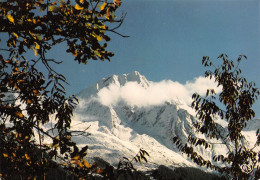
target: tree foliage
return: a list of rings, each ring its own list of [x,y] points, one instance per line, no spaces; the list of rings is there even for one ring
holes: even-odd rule
[[[250,120],[254,118],[255,114],[252,108],[253,105],[260,93],[253,82],[249,82],[242,76],[242,72],[239,65],[242,60],[247,59],[247,57],[243,55],[239,56],[236,63],[229,59],[227,55],[223,54],[218,57],[218,60],[223,62],[218,65],[214,64],[208,56],[203,57],[202,64],[206,67],[215,69],[213,70],[215,71],[209,70],[205,72],[205,76],[211,79],[213,78],[218,86],[222,87],[222,91],[218,96],[213,89],[208,89],[205,98],[195,93],[192,97],[193,99],[192,106],[195,110],[197,114],[198,120],[194,125],[197,132],[203,134],[206,138],[200,138],[190,135],[187,142],[185,144],[176,136],[173,140],[179,149],[190,157],[196,163],[201,166],[205,166],[223,173],[227,178],[240,179],[248,179],[256,169],[257,165],[260,161],[260,152],[256,150],[260,143],[260,134],[258,129],[256,133],[257,141],[253,147],[249,147],[245,138],[242,133],[242,131]],[[201,146],[207,149],[220,144],[226,147],[226,154],[217,154],[211,159],[207,159],[194,149],[195,146]],[[219,118],[225,121],[228,123],[226,130],[215,121]]]
[[[89,59],[98,60],[109,60],[114,54],[107,50],[107,42],[111,39],[106,33],[111,32],[126,37],[115,31],[122,25],[125,14],[119,19],[115,15],[118,8],[121,4],[121,0],[108,0],[104,1],[96,0],[76,0],[75,2],[60,0],[53,1],[47,0],[9,0],[0,2],[0,26],[1,34],[5,37],[1,43],[0,66],[0,178],[7,179],[18,177],[25,179],[32,179],[45,176],[48,168],[55,166],[52,160],[58,158],[61,165],[78,177],[85,176],[78,172],[84,171],[85,173],[98,171],[95,165],[90,165],[84,158],[86,154],[87,147],[78,148],[71,138],[79,133],[70,129],[71,119],[77,100],[74,96],[67,98],[64,86],[67,79],[52,68],[53,63],[60,64],[57,60],[46,58],[46,53],[56,45],[62,43],[67,45],[66,52],[72,54],[78,63],[87,63]],[[28,60],[30,50],[34,52],[35,59]],[[39,65],[46,69],[42,72],[38,69]],[[49,139],[53,143],[46,143],[45,139]],[[87,132],[80,132],[81,135],[87,135]]]

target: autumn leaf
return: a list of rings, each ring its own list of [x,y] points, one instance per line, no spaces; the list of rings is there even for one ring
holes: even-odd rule
[[[49,6],[49,11],[56,12],[59,8],[53,5],[51,6]]]
[[[34,51],[35,56],[37,56],[37,52],[38,54],[37,49],[33,49]]]
[[[8,64],[12,62],[10,60],[6,60],[6,61],[4,62]]]
[[[84,166],[88,168],[92,167],[91,166],[84,158],[83,160]]]
[[[23,118],[24,116],[21,112],[17,112],[14,114],[18,117]]]
[[[100,7],[101,12],[103,9],[104,11],[105,6],[106,8],[107,3],[105,1]]]
[[[27,100],[27,104],[32,104],[34,102],[32,100],[28,99]]]
[[[77,10],[83,10],[84,8],[77,4],[75,6],[76,11]]]
[[[97,175],[98,174],[101,174],[104,170],[99,168],[96,170]]]
[[[27,155],[29,154],[25,154],[26,161],[27,160],[29,160],[31,158]]]
[[[80,155],[77,155],[75,156],[71,159],[76,160],[80,159]]]
[[[35,47],[36,49],[40,49],[40,47],[38,43],[35,43]]]
[[[33,94],[36,96],[40,96],[42,94],[37,90],[33,90]]]
[[[83,167],[83,164],[77,160],[75,162],[78,166]]]
[[[10,22],[14,23],[14,19],[12,15],[8,14],[6,16]]]
[[[4,157],[8,157],[8,154],[4,153],[3,154]]]
[[[94,53],[96,56],[101,57],[101,55],[98,50],[95,50]]]
[[[122,5],[121,4],[121,0],[114,0],[114,4],[116,4],[118,6]]]
[[[108,19],[110,19],[110,8],[107,8],[106,15],[104,16]]]
[[[71,55],[76,56],[78,55],[78,51],[77,50]]]
[[[26,81],[23,79],[18,80],[19,83],[22,83]]]
[[[51,147],[55,149],[58,147],[59,147],[59,143],[55,144],[50,144]]]
[[[20,90],[20,89],[15,82],[14,87],[16,90]]]
[[[100,36],[96,36],[97,40],[100,41],[102,40],[102,37]]]
[[[18,40],[19,36],[15,33],[13,31],[13,34]]]
[[[19,70],[16,66],[13,70],[15,72],[19,72]]]

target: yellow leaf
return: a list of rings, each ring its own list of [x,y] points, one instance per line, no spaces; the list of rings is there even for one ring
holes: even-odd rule
[[[25,158],[28,160],[31,158],[27,155],[29,154],[25,154]]]
[[[59,145],[58,143],[56,144],[50,144],[51,147],[55,149],[60,146]]]
[[[78,51],[77,50],[71,55],[76,56],[78,55]]]
[[[14,23],[14,19],[12,15],[8,14],[6,16],[10,22]]]
[[[19,83],[22,83],[26,81],[23,79],[18,80]]]
[[[32,100],[28,99],[27,100],[27,104],[32,104],[34,102]]]
[[[96,36],[97,40],[100,41],[102,40],[102,37],[100,36]]]
[[[75,9],[79,10],[83,10],[84,8],[77,4],[75,5]]]
[[[37,90],[33,90],[33,94],[36,96],[40,96],[42,94]]]
[[[49,6],[49,11],[55,11],[56,7],[52,5],[53,6]]]
[[[107,8],[106,15],[104,16],[108,19],[110,19],[110,8]]]
[[[105,6],[106,8],[107,3],[105,1],[100,7],[101,12],[103,9],[104,11]]]
[[[83,167],[83,164],[77,160],[75,162],[78,166]]]
[[[24,116],[21,112],[17,112],[15,113],[16,115],[17,116],[21,118],[25,117]]]
[[[97,175],[98,174],[101,174],[104,170],[99,168],[96,170]]]
[[[114,0],[114,4],[116,4],[118,6],[122,5],[121,4],[121,0]]]
[[[37,51],[38,50],[34,49],[35,56],[37,56]]]
[[[80,3],[83,3],[84,1],[85,0],[80,0]]]
[[[19,70],[16,66],[13,70],[15,72],[19,72]]]
[[[19,36],[15,33],[13,31],[13,34],[18,40]]]
[[[33,19],[33,23],[36,24],[36,19]]]
[[[98,50],[95,50],[94,53],[96,56],[101,57],[101,55]]]
[[[17,90],[21,90],[20,89],[15,82],[14,88]]]
[[[10,60],[6,60],[6,61],[4,62],[8,64],[12,62]]]
[[[84,158],[83,160],[84,166],[88,168],[92,167],[91,166]]]
[[[3,154],[4,157],[8,157],[8,154],[4,153]]]
[[[13,45],[16,46],[16,42],[17,41],[13,40]]]
[[[75,156],[71,159],[76,160],[80,159],[80,155],[77,155]]]
[[[35,43],[35,47],[36,49],[40,49],[40,47],[38,43]]]

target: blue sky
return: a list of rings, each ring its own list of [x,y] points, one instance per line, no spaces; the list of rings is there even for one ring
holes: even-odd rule
[[[85,87],[113,74],[122,74],[132,72],[136,70],[147,77],[148,80],[157,81],[168,79],[182,83],[192,80],[196,77],[203,76],[206,69],[201,65],[202,56],[209,56],[214,60],[222,53],[227,53],[234,61],[241,54],[246,55],[249,59],[241,64],[243,75],[250,81],[256,82],[258,89],[260,86],[260,75],[259,71],[260,65],[260,29],[259,0],[245,0],[241,1],[237,0],[192,0],[122,0],[122,5],[119,10],[119,15],[123,12],[128,12],[123,25],[117,31],[125,35],[129,35],[129,38],[123,38],[114,34],[109,34],[113,38],[109,44],[109,50],[113,51],[115,55],[110,62],[90,61],[87,65],[79,64],[73,61],[73,57],[65,52],[65,47],[59,46],[53,49],[49,56],[58,60],[64,60],[63,64],[56,67],[58,71],[66,76],[70,85],[66,87],[68,94],[76,94]],[[255,106],[256,115],[260,118],[260,100],[258,100]]]
[[[150,80],[155,81],[159,81],[163,79],[170,79],[182,82],[204,74],[205,69],[201,65],[201,60],[203,56],[207,55],[214,59],[222,53],[226,53],[235,60],[239,54],[244,54],[248,56],[248,61],[241,66],[250,79],[260,83],[258,79],[259,75],[258,70],[260,63],[258,59],[260,55],[259,49],[260,45],[259,26],[259,1],[215,1],[211,2],[205,1],[155,1],[124,1],[120,10],[128,13],[124,23],[118,31],[125,35],[129,35],[129,38],[123,38],[119,36],[111,34],[112,38],[108,48],[116,54],[110,62],[90,61],[86,66],[75,64],[72,60],[72,56],[67,56],[60,48],[51,55],[64,59],[64,66],[69,68],[60,69],[61,71],[68,74],[68,78],[72,86],[68,91],[76,93],[78,89],[109,75],[126,73],[138,70]]]
[[[204,75],[205,68],[201,64],[202,57],[206,55],[211,57],[214,61],[222,52],[228,54],[231,59],[236,60],[239,54],[243,54],[247,56],[248,60],[240,65],[244,76],[250,81],[254,81],[260,88],[260,75],[259,71],[260,65],[260,41],[259,4],[258,0],[237,1],[233,0],[221,1],[210,1],[204,0],[184,1],[178,0],[174,1],[160,0],[155,0],[151,1],[145,0],[122,0],[122,6],[118,11],[128,12],[124,23],[118,31],[125,35],[129,35],[129,38],[123,38],[117,35],[111,34],[112,38],[108,48],[116,54],[109,62],[91,61],[86,65],[79,65],[73,61],[71,56],[57,48],[56,52],[49,54],[64,61],[63,67],[59,68],[60,72],[66,75],[71,86],[67,87],[68,94],[75,94],[85,87],[96,82],[103,77],[107,77],[113,74],[120,74],[129,73],[135,70],[146,76],[148,80],[155,81],[159,81],[167,79],[184,83],[188,80],[192,80],[196,77]],[[255,106],[256,115],[260,118],[260,100],[258,100]]]

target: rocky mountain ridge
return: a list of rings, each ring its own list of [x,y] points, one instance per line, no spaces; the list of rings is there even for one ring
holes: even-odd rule
[[[198,167],[185,156],[180,153],[172,142],[172,138],[176,135],[185,141],[190,134],[197,134],[192,126],[192,122],[196,120],[194,116],[194,111],[180,99],[166,101],[160,104],[142,105],[141,106],[128,103],[126,99],[119,98],[115,102],[107,101],[111,103],[104,103],[102,98],[112,98],[117,95],[112,92],[121,93],[120,89],[128,87],[131,83],[136,85],[144,91],[149,89],[153,82],[149,81],[137,71],[132,73],[120,75],[114,75],[108,78],[104,78],[95,84],[84,89],[77,95],[80,102],[74,113],[72,124],[72,128],[79,130],[86,130],[91,136],[83,137],[75,137],[74,140],[83,146],[89,144],[88,157],[99,157],[106,161],[111,165],[116,166],[121,157],[131,158],[138,152],[140,148],[144,149],[151,155],[148,159],[148,163],[135,165],[145,171],[158,168],[161,165],[169,168],[184,167]],[[206,150],[200,149],[204,156],[211,158],[212,156],[225,151],[225,145],[218,144],[211,149]],[[250,137],[250,140],[254,140],[252,134],[256,134],[248,128],[244,135]],[[130,90],[128,99],[135,98],[135,92]],[[224,131],[225,123],[220,121],[220,128]],[[247,127],[254,127],[257,125],[250,125]],[[114,88],[117,91],[109,91]],[[105,95],[99,95],[105,92]],[[258,121],[254,122],[259,124]]]

